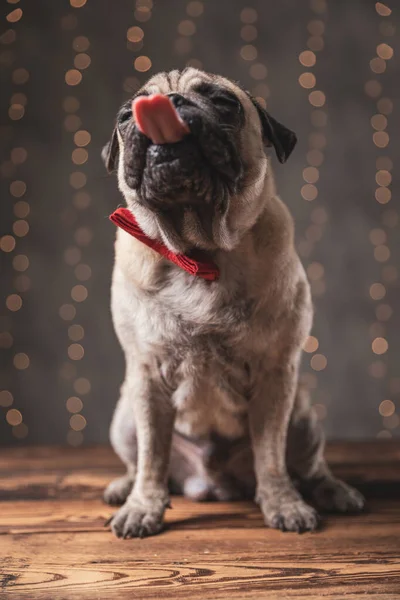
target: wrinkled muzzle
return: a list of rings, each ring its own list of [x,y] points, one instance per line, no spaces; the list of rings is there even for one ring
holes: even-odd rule
[[[235,192],[238,182],[242,175],[242,166],[239,153],[235,144],[232,132],[222,126],[214,112],[198,105],[178,94],[172,94],[168,97],[160,95],[153,96],[142,96],[133,101],[133,116],[126,128],[124,138],[124,174],[127,185],[137,191],[139,199],[146,205],[152,208],[166,208],[170,205],[207,203]]]

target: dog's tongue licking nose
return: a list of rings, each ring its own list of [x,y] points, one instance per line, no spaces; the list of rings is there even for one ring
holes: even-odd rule
[[[168,97],[160,94],[150,96],[141,96],[134,100],[132,104],[132,110],[135,122],[140,131],[150,139],[155,144],[175,143],[180,141],[185,135],[189,133],[189,128],[180,118],[174,106]]]

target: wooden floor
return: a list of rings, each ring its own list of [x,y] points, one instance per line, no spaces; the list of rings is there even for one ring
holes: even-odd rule
[[[173,498],[173,509],[167,511],[167,529],[159,536],[142,540],[118,540],[102,525],[113,510],[101,503],[102,490],[108,481],[122,472],[119,462],[107,448],[73,449],[44,448],[34,449],[22,448],[0,451],[0,598],[12,600],[149,599],[260,599],[279,598],[336,599],[373,598],[379,600],[400,598],[400,444],[382,442],[375,444],[338,444],[329,446],[328,455],[336,473],[359,485],[368,498],[369,511],[361,516],[332,516],[325,519],[323,529],[318,533],[298,535],[265,529],[257,506],[250,503],[223,503],[195,504],[179,498]]]

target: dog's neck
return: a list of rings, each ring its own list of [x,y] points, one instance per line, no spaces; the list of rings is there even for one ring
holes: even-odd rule
[[[275,195],[275,187],[274,178],[269,164],[265,163],[257,172],[257,176],[250,185],[243,184],[241,192],[229,198],[225,210],[220,213],[216,210],[213,216],[211,236],[199,231],[192,210],[186,210],[182,207],[183,235],[178,234],[169,219],[167,214],[152,211],[139,202],[136,192],[122,185],[120,189],[125,197],[128,208],[132,213],[141,229],[148,237],[165,245],[168,250],[176,254],[184,254],[188,255],[199,250],[212,254],[217,250],[229,252],[239,245],[240,241],[254,225],[259,217],[265,209],[268,199]]]
[[[193,276],[210,281],[214,281],[219,278],[219,270],[216,264],[208,258],[205,254],[198,251],[194,251],[191,256],[173,252],[167,248],[165,244],[146,235],[139,225],[133,214],[129,209],[120,207],[110,215],[110,219],[116,226],[121,228],[139,241],[159,254],[172,263]]]

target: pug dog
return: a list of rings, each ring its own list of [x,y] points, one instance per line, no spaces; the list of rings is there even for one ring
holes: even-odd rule
[[[119,110],[111,139],[102,153],[108,171],[117,170],[119,188],[127,204],[110,217],[118,227],[112,283],[112,313],[115,329],[126,358],[126,373],[110,430],[111,445],[126,466],[126,474],[109,485],[105,492],[106,503],[123,505],[108,521],[115,535],[125,538],[149,536],[161,531],[171,489],[197,500],[227,500],[254,497],[268,527],[299,532],[316,530],[319,520],[316,509],[345,512],[361,511],[365,501],[359,492],[333,476],[325,461],[323,435],[310,406],[308,392],[299,385],[299,364],[304,343],[310,331],[313,311],[308,281],[294,247],[294,228],[290,214],[276,192],[268,148],[273,148],[280,163],[286,162],[296,143],[296,135],[276,120],[241,86],[223,77],[190,68],[156,74]]]

